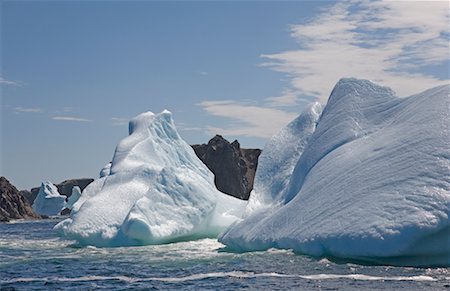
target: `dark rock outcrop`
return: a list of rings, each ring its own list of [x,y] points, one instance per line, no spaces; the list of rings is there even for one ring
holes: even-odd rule
[[[81,178],[79,179],[72,179],[66,180],[60,183],[55,185],[57,188],[59,193],[67,197],[70,197],[72,193],[72,188],[75,186],[79,186],[82,192],[92,181],[93,183],[94,179],[88,178]],[[40,187],[36,187],[31,189],[31,191],[23,190],[21,192],[30,203],[32,205],[36,197],[39,192]]]
[[[20,192],[4,177],[0,177],[0,221],[4,222],[8,221],[12,219],[36,219],[41,217],[34,212],[30,204]]]
[[[76,186],[80,187],[80,190],[83,191],[87,186],[88,185],[94,181],[94,179],[88,178],[82,178],[78,179],[74,179],[66,180],[62,182],[59,184],[55,185],[57,188],[59,193],[62,195],[69,197],[72,195],[72,189],[75,185]]]
[[[240,148],[240,143],[236,140],[231,143],[218,134],[206,144],[192,145],[196,154],[215,175],[215,183],[218,190],[235,197],[242,199],[247,200],[253,187],[253,183],[257,165],[258,158],[261,152],[261,149],[244,149]]]
[[[35,187],[28,191],[30,193],[24,192],[25,199],[26,198],[32,206],[39,192],[40,188],[41,187]],[[28,190],[23,190],[26,191]]]
[[[38,191],[34,194],[31,191],[27,190],[21,190],[19,191],[22,196],[28,201],[31,206],[33,202],[35,197],[37,196],[39,189],[38,187],[37,189]],[[34,195],[34,198],[32,198],[33,196]]]

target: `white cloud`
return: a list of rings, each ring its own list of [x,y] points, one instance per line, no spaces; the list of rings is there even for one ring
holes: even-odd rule
[[[21,82],[10,80],[6,79],[2,77],[0,77],[0,85],[5,85],[16,86],[20,86],[21,84]]]
[[[112,125],[116,126],[120,126],[127,125],[129,123],[129,119],[128,118],[124,118],[112,117],[111,120],[112,121]]]
[[[66,121],[83,122],[91,122],[94,120],[84,118],[69,116],[56,116],[51,118],[54,120],[61,121]]]
[[[266,107],[260,107],[241,103],[229,100],[224,100],[220,101],[204,101],[198,104],[202,108],[211,115],[231,119],[232,124],[226,128],[220,128],[211,126],[207,126],[206,129],[210,134],[219,134],[237,136],[248,136],[264,138],[270,137],[275,133],[283,126],[295,118],[299,114]]]
[[[20,107],[15,107],[15,112],[18,113],[40,113],[44,111],[40,108],[36,107],[29,108],[23,107],[18,106]]]
[[[278,96],[265,98],[265,99],[267,106],[272,107],[286,107],[296,105],[301,102],[309,103],[313,100],[310,100],[306,98],[301,98],[298,92],[294,91],[290,89],[285,89],[282,93],[282,94]]]
[[[180,130],[185,131],[203,131],[204,129],[205,128],[197,127],[180,127]]]
[[[407,96],[447,81],[420,71],[424,66],[435,65],[449,60],[449,8],[447,0],[443,2],[359,1],[342,1],[324,10],[316,17],[306,23],[291,26],[291,35],[299,44],[300,49],[273,54],[261,55],[269,61],[263,64],[288,75],[291,79],[290,88],[286,89],[292,97],[286,96],[291,103],[294,96],[315,96],[323,101],[326,100],[334,84],[342,77],[353,77],[369,79],[392,88],[401,96]]]
[[[203,101],[198,105],[211,115],[227,118],[232,122],[225,128],[206,126],[210,133],[259,137],[269,137],[299,114],[276,109],[282,107],[291,108],[301,102],[309,102],[310,98],[325,102],[337,81],[344,77],[352,77],[368,79],[392,88],[399,96],[407,96],[449,81],[448,78],[443,80],[421,70],[425,66],[440,64],[449,60],[449,9],[448,2],[406,1],[366,1],[346,0],[324,7],[318,15],[304,23],[291,26],[291,36],[297,41],[299,48],[295,50],[261,55],[266,61],[261,65],[286,74],[289,79],[289,86],[282,91],[280,95],[265,98],[263,106],[256,106],[234,101]]]

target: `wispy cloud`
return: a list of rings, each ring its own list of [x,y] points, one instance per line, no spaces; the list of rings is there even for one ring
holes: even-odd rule
[[[183,122],[176,122],[176,127],[181,131],[205,131],[205,128],[201,127],[197,127],[191,126]]]
[[[116,126],[120,126],[127,125],[129,122],[129,118],[122,118],[114,117],[112,118],[111,119],[112,125]]]
[[[203,131],[204,129],[205,128],[197,127],[180,127],[180,130],[185,131]]]
[[[369,79],[392,88],[401,96],[407,96],[446,82],[438,77],[424,71],[424,67],[442,64],[449,61],[449,29],[449,13],[448,2],[414,1],[366,1],[346,0],[327,5],[319,14],[303,23],[291,25],[291,35],[298,43],[298,49],[284,52],[261,55],[266,60],[261,65],[286,74],[290,84],[277,96],[267,97],[256,106],[234,101],[204,101],[199,104],[210,115],[223,117],[231,121],[224,129],[207,125],[207,129],[213,133],[259,137],[269,137],[294,118],[297,114],[288,111],[301,102],[309,102],[315,99],[325,102],[337,81],[343,77],[353,77]]]
[[[261,55],[268,61],[262,65],[287,74],[291,78],[290,87],[285,90],[286,94],[272,100],[276,102],[293,103],[298,96],[313,96],[325,101],[334,84],[342,77],[354,77],[370,79],[393,88],[400,96],[406,96],[447,81],[422,71],[423,67],[440,64],[449,60],[449,45],[448,41],[449,9],[447,1],[438,2],[428,1],[350,1],[340,1],[324,10],[316,17],[305,23],[291,26],[291,36],[299,43],[299,49],[272,54]]]
[[[256,106],[229,100],[223,100],[221,101],[204,101],[198,104],[202,108],[211,115],[226,118],[231,120],[232,124],[226,128],[220,128],[212,126],[207,126],[206,129],[209,133],[214,134],[218,133],[223,135],[244,136],[250,136],[254,137],[267,138],[271,136],[279,130],[279,129],[298,115],[296,113],[288,112],[273,108]]]
[[[56,116],[51,118],[54,120],[61,121],[66,121],[83,122],[91,122],[94,120],[84,118],[69,116]]]
[[[18,106],[20,107],[15,107],[14,109],[16,113],[40,113],[44,111],[40,108],[36,107],[27,108]]]
[[[21,86],[22,84],[22,82],[10,80],[4,78],[0,76],[0,85],[4,85],[17,86]]]
[[[286,107],[296,105],[302,102],[306,103],[310,103],[312,100],[305,98],[300,97],[300,93],[290,89],[286,89],[278,96],[265,98],[265,99],[267,106],[274,107]]]

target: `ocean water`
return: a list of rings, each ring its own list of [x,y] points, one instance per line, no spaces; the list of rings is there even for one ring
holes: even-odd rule
[[[160,289],[167,290],[173,289],[196,290],[210,289],[231,290],[241,289],[280,290],[294,289],[305,290],[450,290],[450,268],[413,268],[382,266],[366,266],[345,262],[337,262],[300,255],[287,250],[272,250],[261,252],[233,253],[223,250],[224,246],[213,239],[206,239],[155,246],[112,248],[77,247],[74,242],[58,238],[52,229],[59,220],[42,220],[40,221],[18,221],[6,224],[0,224],[0,290],[55,290],[59,289],[78,290],[107,289],[122,290],[135,289],[156,290]]]

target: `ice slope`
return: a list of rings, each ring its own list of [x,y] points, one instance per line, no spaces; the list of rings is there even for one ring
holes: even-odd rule
[[[110,174],[111,166],[111,162],[107,164],[106,164],[101,170],[99,174],[100,179],[101,178],[109,175]]]
[[[69,238],[78,240],[82,244],[101,246],[110,246],[155,244],[200,237],[215,236],[239,218],[245,205],[243,201],[221,193],[215,188],[213,175],[205,165],[198,159],[193,150],[179,135],[176,129],[170,112],[165,111],[156,115],[150,112],[140,114],[129,122],[129,136],[120,141],[115,151],[109,174],[97,179],[86,188],[74,206],[71,217],[57,225],[56,229]]]
[[[78,200],[81,196],[81,190],[79,186],[75,186],[72,188],[72,192],[71,195],[68,199],[67,204],[66,202],[65,208],[72,210],[73,208],[73,206]]]
[[[219,240],[232,249],[244,251],[265,249],[273,247],[294,249],[295,251],[315,256],[328,256],[384,264],[420,266],[450,266],[450,117],[449,85],[441,86],[407,98],[396,98],[391,90],[365,80],[343,79],[335,86],[312,135],[297,162],[289,183],[285,189],[285,205],[275,204],[265,212],[257,212],[223,233]]]
[[[256,210],[263,209],[275,203],[284,203],[285,199],[286,189],[297,161],[302,153],[310,137],[314,131],[322,110],[321,103],[315,102],[309,106],[302,114],[282,129],[268,141],[261,154],[258,160],[258,169],[255,175],[254,187],[249,199],[249,203],[246,209],[247,215]]]
[[[66,196],[62,195],[58,192],[57,187],[50,182],[46,181],[42,182],[38,193],[32,207],[35,212],[41,215],[53,216],[58,215],[65,206],[66,202]]]

